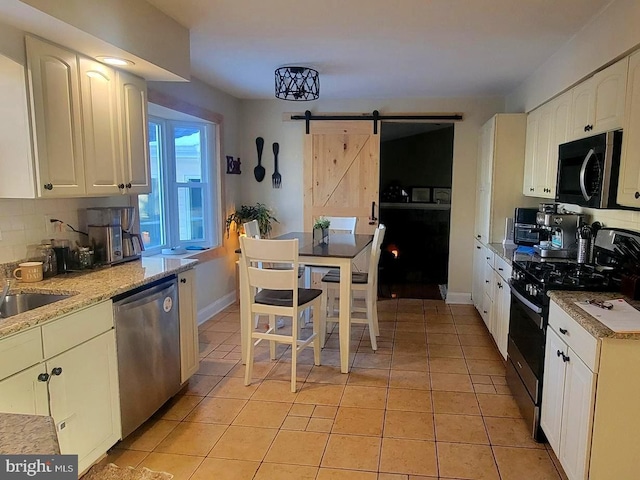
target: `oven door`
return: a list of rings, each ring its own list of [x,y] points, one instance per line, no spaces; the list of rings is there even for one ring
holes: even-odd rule
[[[546,311],[545,307],[537,305],[527,299],[514,288],[512,290],[509,330],[509,340],[508,353],[511,360],[534,403],[539,405],[540,385],[544,363],[545,336],[546,320],[545,322]]]

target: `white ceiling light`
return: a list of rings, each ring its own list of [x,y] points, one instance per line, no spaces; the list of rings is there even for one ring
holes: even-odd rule
[[[110,65],[117,66],[129,66],[134,65],[134,62],[129,60],[117,57],[105,56],[98,56],[97,59],[102,62]]]

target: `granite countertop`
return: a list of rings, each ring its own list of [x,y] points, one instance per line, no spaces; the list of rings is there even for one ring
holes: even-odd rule
[[[636,309],[640,309],[640,301],[636,301],[628,299],[618,292],[601,292],[567,291],[549,291],[548,294],[551,300],[558,304],[567,314],[584,328],[590,334],[597,339],[608,338],[623,339],[640,340],[640,333],[619,333],[613,331],[598,320],[576,305],[575,302],[585,301],[591,299],[606,301],[621,298],[623,298]]]
[[[504,245],[501,243],[491,243],[486,245],[495,253],[504,259],[510,265],[512,265],[513,254],[518,247],[518,245]]]
[[[59,275],[36,283],[13,283],[10,293],[36,293],[67,294],[71,297],[11,317],[0,319],[0,338],[37,325],[52,319],[110,298],[114,296],[170,275],[191,269],[197,264],[197,260],[153,257],[146,257],[138,260],[91,271]]]
[[[0,454],[19,454],[23,455],[32,454],[60,454],[60,451],[53,418],[48,416],[0,413]]]

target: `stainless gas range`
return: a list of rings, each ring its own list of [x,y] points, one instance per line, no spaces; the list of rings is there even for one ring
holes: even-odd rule
[[[592,265],[582,265],[569,261],[548,261],[536,255],[516,255],[512,263],[511,294],[507,370],[507,382],[520,408],[522,414],[530,427],[533,438],[542,442],[545,438],[539,424],[543,382],[543,372],[545,349],[546,329],[548,322],[549,299],[546,293],[551,290],[618,291],[620,286],[620,277],[625,259],[618,246],[624,236],[632,236],[640,241],[636,232],[610,229],[602,229],[598,234],[594,248],[596,263]]]

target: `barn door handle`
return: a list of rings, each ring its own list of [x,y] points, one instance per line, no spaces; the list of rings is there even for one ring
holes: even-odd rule
[[[375,201],[373,201],[371,205],[371,215],[369,218],[369,225],[374,225],[377,223],[378,219],[379,218],[375,217]]]

